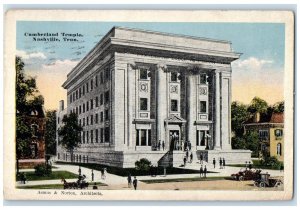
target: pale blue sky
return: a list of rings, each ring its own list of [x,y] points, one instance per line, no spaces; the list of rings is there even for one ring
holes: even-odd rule
[[[178,34],[216,39],[227,40],[231,42],[233,50],[242,54],[239,60],[235,61],[232,65],[233,71],[232,79],[233,89],[232,100],[237,100],[248,104],[254,96],[262,97],[270,103],[275,103],[276,101],[283,100],[283,85],[285,37],[285,25],[278,23],[173,23],[159,22],[155,23],[151,22],[78,22],[72,21],[68,22],[50,21],[17,21],[17,53],[24,58],[25,64],[25,69],[29,74],[37,77],[39,87],[46,100],[46,108],[52,108],[57,107],[57,100],[65,98],[66,92],[60,87],[66,78],[66,74],[88,53],[113,26],[118,26]],[[30,37],[23,35],[26,33],[38,33],[79,33],[84,36],[77,42],[36,42]],[[59,93],[56,98],[52,98],[53,88]],[[50,85],[52,87],[51,92],[48,91]],[[52,76],[52,82],[48,81]],[[55,86],[53,83],[54,79],[56,82]]]

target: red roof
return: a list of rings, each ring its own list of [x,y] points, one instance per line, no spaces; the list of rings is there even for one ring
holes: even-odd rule
[[[270,120],[270,123],[284,123],[284,114],[282,113],[273,113]]]

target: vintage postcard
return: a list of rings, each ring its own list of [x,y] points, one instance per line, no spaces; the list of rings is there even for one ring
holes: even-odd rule
[[[5,15],[4,122],[4,197],[11,200],[288,200],[293,198],[293,139],[294,33],[294,14],[289,11],[119,11],[10,10]]]

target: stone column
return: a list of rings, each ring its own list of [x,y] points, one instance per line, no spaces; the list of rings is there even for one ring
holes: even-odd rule
[[[220,128],[221,130],[220,123],[220,74],[217,70],[215,73],[215,137],[214,135],[215,139],[214,149],[216,150],[220,150],[221,148],[221,143]]]
[[[166,137],[165,133],[164,120],[166,119],[167,115],[167,110],[166,91],[167,86],[166,81],[166,73],[163,71],[167,68],[165,67],[167,66],[160,64],[157,65],[156,78],[156,133],[157,137],[156,142],[158,145],[159,140],[164,141],[165,141],[166,144]]]
[[[195,104],[196,106],[195,99],[195,89],[194,76],[191,74],[190,73],[187,77],[187,105],[188,109],[187,120],[187,129],[188,133],[187,138],[186,140],[190,141],[192,145],[192,149],[195,149],[196,147],[196,136],[194,132],[194,121],[195,121],[197,116],[196,115],[195,111],[196,109]]]
[[[132,124],[133,118],[132,119],[133,112],[132,114],[133,105],[132,100],[133,100],[132,96],[132,92],[133,86],[132,88],[134,76],[133,74],[133,70],[135,67],[135,63],[128,63],[127,66],[127,129],[127,145],[129,148],[133,146],[134,145],[132,141],[134,140],[130,138],[133,136],[131,135],[132,131]]]

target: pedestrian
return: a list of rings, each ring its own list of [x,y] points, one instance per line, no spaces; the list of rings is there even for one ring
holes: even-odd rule
[[[190,163],[192,163],[193,159],[193,153],[191,151],[190,158]]]
[[[219,161],[220,169],[222,169],[222,158],[220,158]]]
[[[91,178],[92,176],[92,181],[94,181],[94,175],[93,170],[92,168]]]
[[[189,156],[189,151],[187,149],[186,154],[187,159]]]
[[[201,164],[200,171],[200,179],[203,175],[203,168]]]
[[[213,158],[213,163],[215,169],[216,162],[215,158]]]
[[[130,172],[128,175],[127,181],[128,179],[128,188],[131,188],[132,180]]]
[[[165,147],[165,143],[166,142],[162,141],[162,148],[164,151]]]
[[[203,164],[203,154],[201,152],[200,157],[200,164]]]
[[[133,184],[135,191],[137,188],[137,180],[135,175],[133,182]]]
[[[188,145],[189,150],[191,150],[191,142],[189,140]]]
[[[253,163],[249,162],[249,167],[250,171],[252,168],[252,164]]]
[[[248,163],[247,160],[245,165],[246,171],[248,167]]]
[[[207,171],[206,164],[203,171],[204,173],[204,177],[206,178]]]
[[[225,170],[225,158],[223,158],[223,167]]]
[[[96,184],[96,181],[93,186],[93,190],[97,190],[98,188]]]
[[[159,140],[158,146],[158,150],[160,150],[161,144],[161,140]]]
[[[183,160],[184,164],[184,168],[186,166],[186,162],[187,160],[186,155]]]
[[[81,175],[81,167],[79,165],[78,173],[80,177]]]

